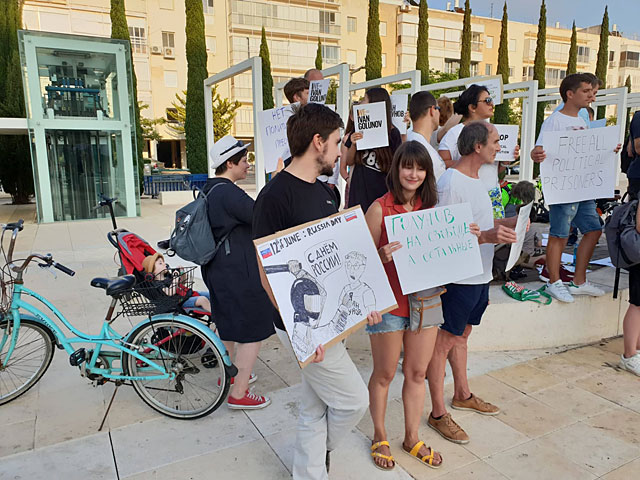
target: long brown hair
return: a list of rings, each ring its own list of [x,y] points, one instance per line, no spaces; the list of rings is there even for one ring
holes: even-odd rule
[[[405,198],[402,186],[399,179],[399,172],[400,168],[410,168],[417,166],[426,171],[425,180],[416,191],[416,195],[421,199],[422,205],[422,209],[431,208],[435,206],[438,200],[437,189],[432,160],[427,150],[422,144],[417,141],[407,141],[400,146],[395,152],[389,173],[387,175],[386,181],[388,190],[390,191],[396,204],[404,205],[409,200]]]
[[[366,91],[365,95],[369,103],[386,102],[387,125],[389,140],[390,141],[391,132],[394,128],[391,118],[391,113],[392,107],[389,94],[386,89],[379,87],[375,87]],[[381,171],[386,174],[390,171],[394,153],[390,146],[373,149],[376,151],[376,160],[380,166]],[[358,151],[356,157],[356,164],[362,164],[362,151]]]

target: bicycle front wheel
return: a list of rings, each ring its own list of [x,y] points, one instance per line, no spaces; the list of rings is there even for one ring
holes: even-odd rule
[[[3,367],[9,348],[11,340],[9,331],[12,321],[0,321],[0,340],[6,339],[0,352],[0,405],[7,403],[28,391],[43,375],[49,367],[54,353],[53,342],[48,331],[39,323],[26,319],[21,319],[16,345],[6,365]]]
[[[155,364],[161,366],[166,372],[175,375],[172,379],[157,378],[163,375],[159,370],[130,354],[123,352],[122,363],[126,375],[144,377],[143,379],[131,381],[134,389],[144,402],[157,411],[168,416],[181,419],[195,419],[209,414],[219,407],[228,393],[230,380],[220,353],[209,333],[177,319],[169,320],[153,320],[140,326],[130,334],[128,342],[137,346],[139,354]]]

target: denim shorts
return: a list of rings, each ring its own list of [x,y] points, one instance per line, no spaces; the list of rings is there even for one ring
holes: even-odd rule
[[[367,334],[389,333],[391,332],[408,330],[410,326],[410,321],[409,317],[403,317],[394,315],[389,313],[382,314],[382,321],[379,323],[372,326],[368,325],[365,326],[365,330]]]
[[[192,309],[196,307],[196,302],[199,297],[205,297],[208,299],[210,298],[209,293],[208,291],[199,291],[197,292],[199,296],[192,296],[188,299],[186,300],[182,306],[183,308],[188,309]]]
[[[559,204],[551,205],[549,209],[550,223],[550,236],[560,238],[568,238],[572,223],[584,234],[595,231],[601,231],[602,227],[600,222],[600,218],[596,211],[596,204],[594,200],[580,201],[582,202]]]

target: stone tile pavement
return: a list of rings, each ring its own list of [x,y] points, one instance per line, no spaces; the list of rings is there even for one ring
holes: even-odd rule
[[[470,352],[469,367],[472,390],[480,396],[499,405],[503,412],[494,418],[453,410],[453,416],[471,436],[470,444],[462,446],[445,441],[423,423],[420,438],[443,453],[444,463],[440,470],[430,470],[402,453],[403,418],[401,398],[402,375],[400,367],[391,386],[387,416],[389,439],[398,464],[393,473],[375,470],[368,453],[373,429],[367,414],[332,457],[331,478],[342,479],[552,479],[590,479],[625,480],[637,478],[640,467],[640,379],[613,367],[622,348],[620,337],[589,345],[547,350],[507,352]],[[171,420],[152,411],[128,388],[120,388],[103,432],[97,431],[114,387],[110,385],[94,388],[71,367],[64,352],[57,351],[49,371],[35,387],[19,399],[0,407],[0,479],[179,479],[244,478],[281,479],[290,478],[296,422],[300,376],[298,367],[284,354],[276,337],[264,343],[255,370],[259,378],[254,390],[271,395],[274,404],[264,410],[245,412],[228,410],[224,405],[208,417],[193,421]],[[50,251],[61,262],[79,271],[73,278],[60,274],[56,280],[46,272],[31,269],[26,277],[31,286],[56,303],[82,329],[96,332],[108,303],[102,291],[88,287],[91,276],[115,273],[114,252],[105,239],[111,223],[102,220],[48,225],[26,224],[17,251]],[[152,243],[167,235],[174,208],[159,207],[156,201],[143,201],[144,218],[120,220],[122,226],[138,233]],[[366,382],[371,372],[371,358],[366,335],[360,331],[348,339],[349,352]],[[27,216],[31,210],[0,205],[0,222]],[[446,396],[452,396],[451,374],[447,376]],[[425,400],[425,419],[430,409],[430,399]]]

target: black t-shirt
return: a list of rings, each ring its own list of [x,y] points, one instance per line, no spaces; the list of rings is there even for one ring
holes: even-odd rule
[[[640,152],[635,151],[635,149],[631,148],[634,155],[633,159],[627,171],[627,177],[630,179],[640,179]],[[633,116],[630,125],[630,140],[633,146],[634,139],[640,138],[640,112],[636,112]],[[624,147],[626,148],[626,144]]]
[[[255,202],[253,213],[253,235],[255,239],[267,236],[280,231],[329,216],[337,212],[336,198],[332,190],[325,183],[316,180],[313,184],[305,181],[283,170],[262,189]],[[286,329],[279,317],[273,324],[281,330]]]

